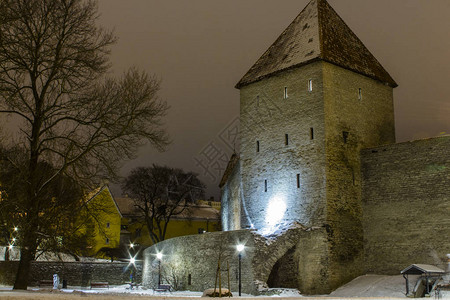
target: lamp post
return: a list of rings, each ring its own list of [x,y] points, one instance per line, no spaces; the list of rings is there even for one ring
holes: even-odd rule
[[[239,268],[238,279],[239,280],[238,285],[238,293],[240,297],[241,295],[241,264],[242,252],[244,249],[244,245],[240,244],[239,243],[236,247],[238,252],[238,259],[239,265],[238,263]]]
[[[158,289],[161,284],[161,264],[162,256],[163,256],[161,252],[160,252],[158,253],[157,254],[157,258],[159,261],[159,265],[158,263],[159,268],[158,279]]]

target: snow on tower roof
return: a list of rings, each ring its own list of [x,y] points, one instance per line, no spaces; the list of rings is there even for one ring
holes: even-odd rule
[[[380,81],[394,88],[398,85],[359,39],[325,0],[312,0],[257,61],[237,84],[236,89],[288,69],[300,66],[318,60],[323,60]]]

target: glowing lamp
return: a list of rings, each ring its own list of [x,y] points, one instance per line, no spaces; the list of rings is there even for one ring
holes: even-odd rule
[[[130,264],[135,264],[135,259],[136,258],[132,257],[130,259]]]
[[[132,242],[130,245],[130,248],[133,248],[134,246],[134,244]]]
[[[18,227],[14,227],[14,231],[18,231]]]
[[[8,248],[10,250],[12,250],[13,249],[13,245],[9,245]]]
[[[242,244],[235,245],[238,252],[238,263],[239,269],[238,276],[239,276],[238,289],[239,293],[238,291],[239,296],[241,296],[241,289],[242,285],[241,280],[241,266],[242,254],[241,254],[244,249],[244,245]]]
[[[159,251],[156,255],[157,259],[159,260],[158,263],[158,270],[159,268],[158,275],[158,288],[161,284],[161,262],[163,254],[160,252]]]

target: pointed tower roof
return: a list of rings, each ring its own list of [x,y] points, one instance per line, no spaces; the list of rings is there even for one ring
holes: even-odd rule
[[[356,72],[380,81],[394,88],[398,85],[359,39],[325,0],[312,0],[257,61],[237,84],[237,89],[287,69],[297,67],[318,60],[322,60]]]

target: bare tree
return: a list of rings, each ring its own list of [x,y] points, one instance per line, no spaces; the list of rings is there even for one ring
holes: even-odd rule
[[[26,290],[30,265],[34,258],[39,245],[38,231],[45,219],[42,209],[49,198],[50,186],[62,174],[85,186],[90,186],[105,177],[115,178],[121,159],[132,158],[141,143],[149,142],[160,150],[169,142],[160,122],[168,107],[165,102],[157,98],[159,80],[135,69],[128,70],[120,79],[104,78],[109,66],[110,47],[116,40],[112,32],[105,31],[95,24],[98,17],[96,2],[91,0],[0,0],[0,23],[0,114],[13,116],[22,122],[16,144],[26,156],[26,165],[22,167],[14,155],[3,157],[11,164],[19,167],[23,182],[22,191],[14,196],[19,208],[21,232],[21,257],[14,288]],[[45,166],[52,166],[44,171]]]
[[[180,169],[175,169],[164,166],[153,165],[152,167],[139,167],[132,170],[130,174],[125,180],[122,188],[124,192],[128,193],[130,197],[134,199],[135,205],[141,213],[147,227],[151,239],[154,244],[159,242],[165,239],[167,228],[171,218],[184,212],[188,209],[190,203],[204,196],[205,185],[198,179],[197,174],[190,172],[185,172]]]

